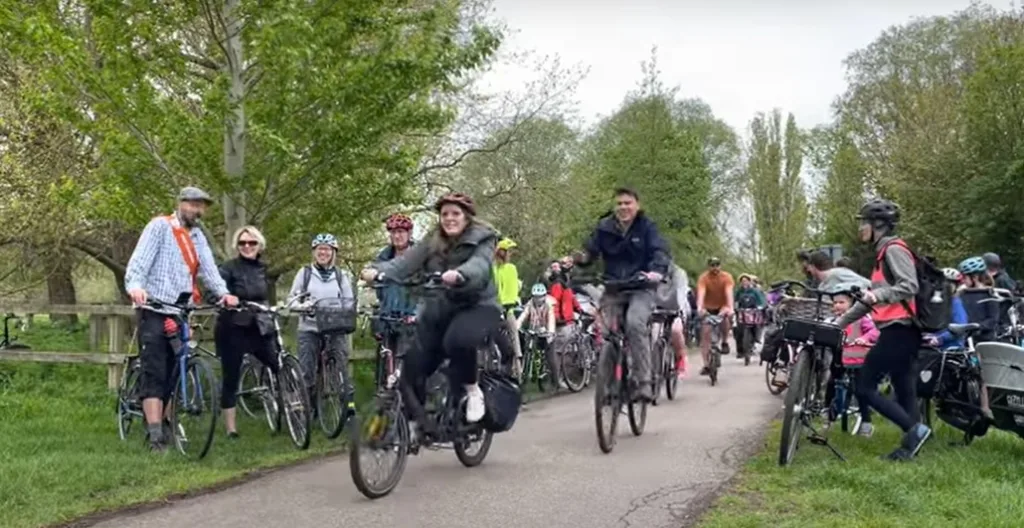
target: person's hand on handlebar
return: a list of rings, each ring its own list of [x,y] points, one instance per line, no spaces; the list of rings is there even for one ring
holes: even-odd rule
[[[446,285],[450,286],[454,286],[462,283],[465,279],[461,273],[455,270],[448,270],[441,275],[441,279]]]
[[[140,288],[134,288],[130,290],[129,289],[128,294],[132,301],[134,305],[138,306],[142,306],[146,304],[147,298],[147,293],[144,289]]]
[[[643,272],[643,274],[648,281],[653,282],[657,282],[662,281],[663,277],[660,273],[651,271],[653,272]]]
[[[698,318],[702,318],[706,316],[708,313],[706,309],[700,306],[697,310],[697,314]]]
[[[227,307],[235,307],[239,305],[239,300],[237,296],[229,294],[225,294],[220,300],[220,303]]]
[[[730,306],[725,306],[720,310],[719,315],[723,318],[727,318],[733,314],[733,310]]]

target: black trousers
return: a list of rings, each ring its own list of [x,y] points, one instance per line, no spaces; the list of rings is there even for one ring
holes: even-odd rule
[[[248,326],[238,326],[229,321],[217,321],[214,333],[216,348],[221,364],[222,385],[221,390],[221,408],[226,409],[234,408],[237,403],[237,392],[239,388],[241,364],[245,354],[251,354],[276,374],[278,370],[276,354],[276,335],[262,336],[258,327],[255,323]]]

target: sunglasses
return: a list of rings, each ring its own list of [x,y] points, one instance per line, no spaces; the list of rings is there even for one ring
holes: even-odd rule
[[[244,240],[238,242],[238,246],[241,247],[255,247],[259,245],[260,244],[256,241],[252,241]]]

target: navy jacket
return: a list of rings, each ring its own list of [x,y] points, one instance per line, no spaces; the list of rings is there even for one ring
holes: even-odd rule
[[[625,234],[620,231],[617,220],[611,212],[600,219],[596,228],[585,245],[585,249],[591,259],[601,258],[605,262],[604,280],[627,280],[634,277],[640,272],[656,272],[666,276],[671,261],[668,245],[659,232],[656,225],[641,210]]]
[[[390,316],[415,315],[417,310],[417,300],[411,287],[397,284],[385,284],[378,292],[379,309],[381,313]],[[389,245],[381,250],[373,262],[386,262],[395,258],[395,248]],[[410,247],[415,243],[411,240]]]

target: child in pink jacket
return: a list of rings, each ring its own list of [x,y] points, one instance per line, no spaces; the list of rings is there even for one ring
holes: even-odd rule
[[[868,315],[844,328],[845,340],[842,359],[843,367],[858,367],[864,363],[864,359],[870,349],[875,343],[879,336],[879,331]],[[861,423],[856,434],[863,437],[870,437],[873,433],[870,410],[867,406],[861,405],[860,409]],[[852,299],[845,295],[838,295],[833,298],[833,312],[837,317],[849,310],[852,304]],[[834,378],[842,373],[833,372]]]

